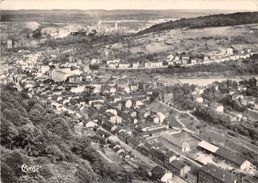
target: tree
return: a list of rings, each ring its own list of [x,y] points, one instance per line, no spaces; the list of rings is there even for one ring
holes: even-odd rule
[[[20,118],[19,111],[17,109],[13,109],[9,110],[10,109],[5,109],[3,112],[3,116],[11,122],[16,126],[20,126]]]
[[[1,163],[1,181],[4,183],[16,183],[17,181],[16,175],[15,175],[13,171],[6,163],[2,162]]]
[[[159,166],[155,166],[151,171],[152,175],[151,178],[154,180],[160,180],[165,173],[165,169],[164,169]]]
[[[44,120],[42,114],[39,110],[35,109],[31,109],[29,112],[29,114],[30,118],[34,125],[41,124],[43,123],[44,125]]]
[[[90,139],[88,137],[84,136],[80,137],[78,137],[74,138],[72,142],[73,144],[72,143],[71,151],[75,153],[75,154],[79,154],[81,155],[84,149],[90,146]]]
[[[14,138],[18,135],[18,132],[15,126],[8,120],[3,117],[1,117],[1,127],[0,131],[1,133],[1,137],[0,142],[1,140],[1,145],[3,145],[7,147],[8,148],[12,148],[14,142]]]
[[[71,130],[68,125],[65,119],[61,118],[62,117],[58,117],[54,119],[52,120],[54,121],[51,121],[46,125],[47,129],[53,133],[54,133],[65,139],[67,139],[71,138]]]
[[[147,171],[145,166],[141,165],[140,165],[136,171],[136,174],[140,176],[141,177],[142,177],[146,180],[148,180],[149,176],[148,172]]]
[[[45,151],[46,155],[50,158],[52,162],[60,161],[63,160],[64,156],[61,150],[55,145],[51,145],[49,146],[45,149]]]
[[[97,176],[93,171],[89,164],[84,161],[80,162],[75,173],[75,175],[78,179],[79,181],[77,182],[82,183],[89,183],[95,180],[97,180],[97,179],[96,175]]]

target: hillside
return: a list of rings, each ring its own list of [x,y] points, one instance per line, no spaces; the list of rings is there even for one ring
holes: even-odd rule
[[[230,26],[246,24],[258,23],[258,12],[238,12],[240,13],[224,14],[219,14],[206,16],[202,16],[194,18],[190,18],[177,20],[154,25],[149,28],[143,30],[138,33],[139,34],[145,34],[153,32],[157,32],[165,30],[178,29],[191,29],[202,28],[213,27]]]
[[[110,164],[106,159],[101,156],[100,150],[97,150],[92,144],[93,139],[96,144],[106,143],[97,134],[92,137],[85,135],[81,136],[75,135],[75,128],[76,120],[70,117],[66,114],[58,114],[46,104],[44,104],[35,99],[26,98],[26,93],[19,92],[11,86],[1,86],[1,164],[1,182],[6,183],[14,183],[19,182],[27,183],[36,182],[45,183],[49,182],[56,183],[60,182],[64,183],[73,182],[83,183],[100,182],[131,182],[132,178],[138,177],[127,172],[119,161]],[[36,165],[40,167],[36,172],[25,173],[20,169],[24,163],[29,166]]]

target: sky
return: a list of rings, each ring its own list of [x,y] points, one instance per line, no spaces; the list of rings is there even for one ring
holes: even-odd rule
[[[105,9],[109,10],[116,9],[203,9],[207,10],[211,9],[228,10],[239,10],[258,11],[258,0],[0,0],[1,4],[1,9],[62,9],[80,9],[84,10],[93,9]]]

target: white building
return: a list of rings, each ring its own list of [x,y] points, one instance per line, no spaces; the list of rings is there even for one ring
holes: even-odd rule
[[[122,118],[119,116],[115,115],[111,117],[110,118],[111,123],[116,124],[122,123]]]
[[[227,55],[233,55],[233,49],[231,48],[227,48],[226,51]]]
[[[64,68],[60,69],[54,69],[49,71],[49,78],[57,82],[61,81],[65,81],[67,78],[68,77],[72,75],[79,75],[83,72],[82,71],[76,70],[72,70],[69,68]]]
[[[97,94],[95,93],[100,93],[101,92],[101,88],[102,88],[101,84],[91,84],[93,85],[90,85],[94,87],[93,92],[93,93]]]
[[[112,63],[108,64],[108,67],[114,69],[115,69],[119,66],[118,65],[117,63]]]
[[[118,67],[121,69],[126,69],[130,67],[130,64],[124,63],[122,65],[120,62]]]
[[[169,55],[168,57],[167,55],[167,60],[168,62],[173,60],[174,58],[174,56],[173,55]]]
[[[79,85],[75,87],[72,87],[70,91],[74,93],[82,93],[85,89],[85,85]]]
[[[165,115],[160,112],[158,112],[157,115],[159,119],[159,123],[163,123],[164,119],[166,118]]]
[[[225,111],[224,110],[224,106],[223,105],[219,105],[216,109],[216,111],[221,112]]]
[[[118,59],[116,60],[111,60],[107,61],[107,63],[108,65],[112,63],[116,63],[117,64],[121,61]]]
[[[246,171],[255,171],[256,169],[256,167],[250,162],[246,160],[240,167],[241,170]]]
[[[198,97],[197,99],[196,97],[196,101],[199,103],[203,103],[204,99],[202,97]]]
[[[7,48],[9,49],[13,48],[13,42],[10,38],[7,42]]]
[[[140,62],[135,62],[132,64],[132,68],[136,69],[137,68],[138,68],[140,64],[138,63]]]
[[[126,109],[127,108],[131,108],[132,106],[132,100],[127,100],[125,104]]]

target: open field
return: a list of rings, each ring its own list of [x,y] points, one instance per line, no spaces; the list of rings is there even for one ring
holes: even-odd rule
[[[159,33],[153,33],[142,36],[138,36],[133,41],[141,44],[148,43],[148,45],[155,44],[155,52],[158,52],[159,49],[161,53],[162,52],[168,50],[172,53],[179,52],[190,52],[198,54],[200,52],[217,51],[224,48],[236,45],[236,49],[240,49],[248,47],[254,50],[254,51],[258,51],[258,24],[247,24],[249,25],[231,26],[198,29],[180,30],[179,29],[175,30],[167,31]],[[169,46],[165,44],[164,43],[170,44]]]

